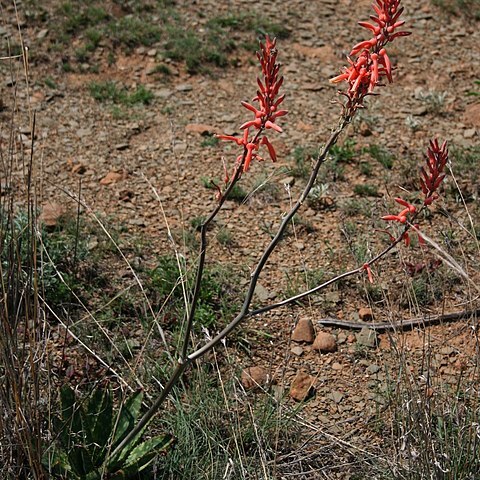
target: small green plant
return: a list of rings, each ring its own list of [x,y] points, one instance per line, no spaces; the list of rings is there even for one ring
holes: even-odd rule
[[[89,90],[92,97],[97,101],[104,102],[109,101],[115,104],[130,105],[142,104],[146,105],[152,102],[155,95],[143,85],[139,85],[134,92],[130,93],[126,88],[113,81],[107,81],[103,82],[93,82],[89,84]]]
[[[295,148],[292,155],[294,162],[294,166],[290,169],[289,173],[295,177],[302,178],[308,178],[311,169],[311,165],[313,160],[317,154],[317,150],[313,148],[300,146]]]
[[[140,443],[144,428],[136,437],[119,449],[118,448],[128,433],[138,421],[143,398],[143,392],[134,393],[120,407],[118,414],[115,414],[111,389],[97,387],[88,399],[81,401],[77,400],[74,390],[68,385],[61,388],[61,418],[56,419],[56,431],[58,438],[58,445],[54,445],[44,455],[43,462],[48,471],[55,477],[79,480],[123,479],[138,478],[138,474],[147,468],[159,454],[165,453],[173,443],[174,437],[168,434],[153,437]]]
[[[205,148],[206,147],[214,147],[218,145],[219,141],[219,139],[215,136],[211,135],[213,136],[208,136],[202,140],[201,145],[201,147]]]
[[[370,217],[372,213],[372,206],[370,202],[367,198],[349,198],[340,203],[341,209],[345,215],[349,216],[362,215],[366,217]]]
[[[480,146],[478,145],[468,147],[456,147],[452,148],[452,152],[453,160],[452,158],[453,172],[455,175],[459,175],[468,179],[475,183],[478,178],[478,166],[480,159]]]
[[[216,238],[219,243],[224,246],[229,246],[233,244],[234,242],[234,238],[232,233],[228,228],[224,227],[221,227],[217,233]]]
[[[373,171],[372,165],[368,162],[362,162],[360,165],[360,173],[367,176],[371,176]]]
[[[478,90],[472,90],[467,93],[468,96],[480,96],[480,91]],[[477,87],[480,87],[480,80],[475,80],[474,83]]]
[[[379,196],[379,194],[377,186],[370,184],[358,184],[354,186],[354,193],[361,196],[366,197],[375,197]]]
[[[79,33],[82,30],[87,27],[93,27],[109,19],[109,14],[102,8],[89,5],[85,6],[82,2],[66,2],[61,5],[60,12],[64,19],[63,25],[63,29],[66,34],[71,35]]]
[[[119,46],[123,47],[129,50],[142,45],[147,46],[151,46],[160,40],[162,35],[161,29],[153,22],[144,21],[146,19],[138,16],[125,16],[113,22],[110,22],[106,28],[106,32],[113,43],[114,47]]]
[[[343,145],[336,145],[332,146],[331,151],[330,149],[329,157],[334,164],[351,162],[356,156],[355,145],[355,141],[352,139],[348,139],[343,142]]]
[[[447,92],[440,92],[429,90],[430,91],[420,93],[419,97],[426,107],[427,113],[435,115],[441,115],[444,113],[445,103],[447,95]]]
[[[152,305],[156,308],[162,308],[162,317],[166,325],[174,318],[182,318],[184,305],[182,282],[187,291],[190,291],[193,285],[193,271],[188,268],[187,264],[183,260],[179,264],[176,258],[171,256],[166,256],[158,258],[158,264],[154,269],[149,271],[146,286],[152,298]],[[237,306],[238,292],[238,285],[234,280],[234,276],[231,269],[227,267],[212,267],[206,270],[203,285],[199,295],[196,327],[209,327],[228,318]]]
[[[388,169],[392,169],[394,162],[394,158],[392,154],[386,149],[377,145],[371,145],[362,151],[369,154],[372,158],[376,160],[384,167]]]
[[[248,192],[243,189],[239,184],[235,184],[229,194],[227,198],[240,203],[243,202],[248,195]],[[201,177],[201,181],[203,186],[208,189],[217,190],[217,185],[221,185],[221,181],[217,179],[211,179],[207,177]]]
[[[332,197],[328,195],[329,189],[330,187],[328,183],[317,183],[311,190],[307,198],[307,203],[309,207],[318,210],[325,209],[331,207],[335,203]]]
[[[52,90],[57,89],[57,85],[55,81],[50,77],[46,77],[44,80],[44,85]]]

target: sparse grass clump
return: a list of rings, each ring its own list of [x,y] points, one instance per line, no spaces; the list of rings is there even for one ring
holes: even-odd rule
[[[380,146],[376,145],[371,145],[363,150],[370,155],[374,159],[378,161],[384,168],[388,169],[392,169],[394,162],[394,158],[392,154],[386,149]]]
[[[126,88],[113,81],[106,81],[104,82],[92,82],[89,86],[89,90],[92,97],[96,100],[102,102],[110,101],[115,104],[119,104],[129,106],[140,104],[146,105],[151,103],[155,95],[143,85],[137,86],[136,90],[130,93]]]
[[[370,184],[358,184],[354,186],[354,193],[361,196],[366,197],[375,197],[379,196],[378,187],[374,185]]]
[[[192,290],[194,270],[189,269],[182,259],[177,260],[174,256],[166,256],[158,258],[158,265],[147,273],[146,288],[150,294],[154,310],[161,309],[161,314],[168,328],[180,329],[185,304],[184,291],[189,295]],[[195,328],[215,326],[222,323],[231,316],[237,307],[238,295],[238,285],[234,280],[235,276],[230,267],[211,267],[206,270],[197,308]],[[168,324],[175,318],[174,324]]]
[[[294,415],[282,407],[281,400],[275,400],[271,391],[254,395],[245,394],[234,379],[222,384],[218,371],[208,371],[205,365],[201,366],[191,373],[189,385],[182,388],[178,388],[173,397],[174,408],[164,412],[162,416],[162,428],[173,433],[177,439],[175,447],[163,461],[158,473],[160,479],[165,480],[181,478],[187,480],[224,478],[225,472],[230,472],[232,479],[258,478],[258,471],[266,472],[274,478],[274,462],[270,461],[283,452],[287,452],[298,439],[299,432],[294,420]]]

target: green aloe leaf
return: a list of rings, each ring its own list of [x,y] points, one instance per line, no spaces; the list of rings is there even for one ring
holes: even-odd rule
[[[122,470],[128,478],[149,466],[156,456],[166,451],[173,443],[175,439],[174,439],[173,435],[165,434],[145,441],[134,448],[126,460]]]
[[[116,480],[134,478],[141,471],[148,467],[152,463],[156,456],[165,451],[174,441],[174,436],[166,434],[147,440],[134,448],[121,467],[113,476],[111,480]]]
[[[95,468],[87,448],[88,443],[85,413],[81,405],[77,403],[74,390],[66,384],[61,390],[62,420],[61,433],[60,435],[63,446],[68,456],[68,462],[75,473],[80,477],[90,472]]]
[[[59,449],[55,449],[52,454],[48,452],[43,455],[42,460],[42,464],[48,471],[54,475],[62,476],[66,478],[78,479],[79,478],[72,469],[71,465],[70,465],[67,453],[64,451]]]
[[[112,418],[113,402],[110,389],[103,389],[97,388],[93,393],[88,403],[87,414],[87,430],[92,460],[97,468],[103,463],[112,433]]]
[[[114,419],[115,429],[113,440],[113,447],[120,443],[129,431],[132,429],[136,422],[138,417],[143,399],[143,391],[138,391],[130,396],[121,407],[118,417]]]

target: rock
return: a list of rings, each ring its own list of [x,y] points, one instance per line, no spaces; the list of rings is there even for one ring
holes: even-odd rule
[[[49,32],[49,30],[47,29],[41,29],[37,34],[37,39],[42,39],[46,37]]]
[[[266,369],[262,367],[256,366],[252,366],[254,367],[249,367],[243,370],[241,376],[241,382],[244,388],[248,390],[252,390],[264,386],[268,383],[269,379],[269,375]]]
[[[87,169],[86,168],[83,164],[79,163],[76,164],[71,167],[71,172],[75,174],[82,175],[85,173]]]
[[[181,92],[187,92],[192,90],[193,89],[192,85],[188,84],[180,84],[175,87],[176,91]]]
[[[121,151],[125,150],[129,148],[129,144],[127,143],[120,143],[116,145],[115,146],[114,148],[119,151]]]
[[[373,364],[368,367],[367,366],[366,372],[370,374],[374,374],[378,373],[381,369],[381,367],[375,364]]]
[[[335,403],[339,404],[342,400],[344,396],[343,393],[342,393],[338,391],[333,391],[329,396]]]
[[[155,96],[161,99],[166,99],[170,97],[173,93],[171,90],[165,88],[161,88],[163,89],[160,89],[155,92]]]
[[[335,337],[331,334],[326,332],[321,332],[317,334],[317,335],[314,341],[313,346],[314,349],[319,351],[322,353],[326,353],[335,352],[337,349],[337,345]]]
[[[266,302],[267,301],[275,298],[277,293],[271,292],[261,285],[258,282],[255,288],[254,293],[257,299],[262,302]]]
[[[123,169],[119,171],[110,171],[105,177],[100,180],[100,184],[103,185],[108,185],[119,182],[125,179],[126,177],[126,173]]]
[[[289,177],[287,177],[282,180],[281,181],[282,184],[291,187],[295,184],[295,177],[291,176]]]
[[[371,347],[369,348],[374,348],[377,344],[377,335],[375,331],[367,327],[363,327],[361,331],[356,334],[356,339],[358,344],[364,346]]]
[[[372,131],[370,127],[367,122],[363,121],[360,123],[359,132],[361,136],[367,137],[372,135]]]
[[[213,133],[217,130],[213,126],[205,124],[199,124],[201,123],[197,124],[187,124],[185,127],[185,131],[188,133],[194,133],[202,135],[208,135]]]
[[[291,353],[292,353],[297,356],[301,356],[303,353],[303,348],[299,346],[294,346],[296,347],[291,348]]]
[[[476,132],[475,128],[470,128],[472,129],[468,129],[464,130],[463,135],[465,139],[470,139],[476,136]]]
[[[311,47],[296,43],[293,45],[293,49],[300,55],[305,57],[318,59],[320,62],[318,63],[333,63],[336,59],[335,53],[332,47],[328,45],[323,46],[319,47]]]
[[[39,217],[39,221],[45,225],[46,227],[53,228],[57,226],[60,219],[66,212],[64,205],[59,203],[53,202],[49,202],[43,205],[42,211]]]
[[[464,122],[468,125],[472,125],[473,127],[480,128],[480,103],[475,103],[470,105],[465,108],[465,112],[463,118]]]
[[[373,318],[373,313],[371,308],[369,307],[363,307],[358,310],[359,319],[363,321],[371,321]]]
[[[343,367],[340,363],[336,362],[335,361],[332,365],[332,370],[337,371],[339,371],[343,369]]]
[[[311,320],[306,318],[301,318],[298,322],[292,334],[292,340],[298,342],[305,342],[310,344],[314,342],[315,338],[315,334],[313,324]]]
[[[298,371],[291,385],[290,392],[290,397],[297,401],[302,401],[306,400],[310,396],[311,396],[314,390],[313,385],[315,378],[305,372]]]

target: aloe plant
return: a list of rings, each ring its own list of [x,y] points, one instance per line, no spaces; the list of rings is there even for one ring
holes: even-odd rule
[[[118,450],[117,448],[136,424],[140,413],[144,393],[139,391],[131,395],[121,406],[118,413],[114,414],[113,398],[110,389],[96,388],[88,400],[82,402],[78,401],[72,388],[67,385],[61,389],[61,418],[55,419],[54,423],[58,441],[44,456],[43,463],[53,477],[80,480],[98,480],[103,479],[116,480],[133,478],[150,465],[158,454],[163,453],[171,446],[174,440],[173,436],[168,434],[157,436],[141,442],[145,428]]]

